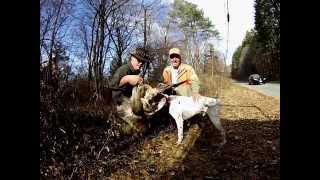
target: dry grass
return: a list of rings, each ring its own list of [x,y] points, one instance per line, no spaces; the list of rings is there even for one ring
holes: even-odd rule
[[[201,86],[200,93],[203,95],[213,97],[218,97],[221,93],[223,90],[228,89],[231,85],[232,84],[230,79],[226,77],[222,76],[214,75],[214,76],[203,74],[204,75],[199,75],[199,78],[201,82]]]
[[[138,147],[134,157],[129,160],[126,167],[112,174],[111,179],[174,179],[209,178],[226,179],[253,178],[257,179],[261,178],[266,179],[279,179],[279,170],[280,156],[279,145],[280,141],[279,122],[279,99],[269,97],[255,91],[232,84],[229,79],[223,79],[221,91],[218,95],[222,102],[222,107],[220,112],[220,116],[223,124],[227,132],[227,143],[220,154],[214,155],[217,149],[214,145],[219,143],[219,132],[207,121],[205,126],[201,128],[192,125],[189,130],[185,132],[186,139],[182,146],[175,145],[176,138],[176,127],[169,131],[163,131],[153,137],[145,139]],[[203,95],[212,96],[217,92],[217,82],[212,82],[204,84],[203,88],[209,90]]]
[[[280,103],[279,98],[270,97],[244,87],[238,86],[232,83],[231,79],[226,77],[205,75],[200,75],[199,77],[201,81],[201,94],[212,97],[217,97],[221,99],[222,103],[222,108],[219,116],[223,119],[233,120],[246,119],[268,120],[279,119],[280,117]]]
[[[220,97],[222,101],[222,107],[220,117],[223,119],[233,120],[250,119],[256,119],[260,121],[267,120],[276,120],[280,118],[280,103],[279,99],[267,96],[255,91],[253,91],[247,88],[235,85],[231,85],[229,89],[224,91],[223,92]]]
[[[128,167],[119,170],[111,175],[111,179],[137,179],[144,178],[149,179],[149,178],[153,179],[161,176],[167,173],[171,173],[178,169],[183,160],[193,146],[196,140],[200,135],[201,131],[198,125],[194,124],[189,129],[188,134],[184,137],[183,144],[179,145],[176,144],[177,138],[176,131],[162,131],[155,137],[145,139],[137,148],[137,153],[127,163]]]
[[[279,149],[280,137],[279,122],[280,118],[279,99],[269,97],[249,89],[232,84],[230,79],[226,78],[203,76],[200,77],[202,83],[201,94],[212,97],[220,97],[222,104],[220,116],[227,133],[227,144],[221,149],[221,153],[217,154],[217,145],[220,141],[220,134],[212,125],[208,120],[204,119],[204,125],[201,123],[201,128],[194,122],[191,126],[186,124],[186,128],[182,145],[176,145],[177,137],[177,130],[174,123],[164,128],[159,128],[161,132],[155,132],[143,137],[126,145],[112,148],[111,144],[106,144],[111,150],[104,150],[97,160],[89,156],[91,151],[84,141],[79,141],[83,146],[84,152],[79,154],[80,160],[84,160],[82,165],[74,169],[78,175],[73,178],[78,178],[87,176],[96,179],[192,179],[197,178],[202,179],[206,178],[227,179],[279,179],[280,150]],[[91,140],[98,143],[90,143],[95,145],[97,150],[102,150],[101,145],[105,143],[103,132],[105,129],[101,126],[100,139],[94,136],[98,131],[91,132],[92,136]],[[57,177],[68,177],[64,173]],[[61,165],[54,165],[56,169]],[[83,155],[87,151],[88,156]],[[195,118],[196,122],[200,120]]]

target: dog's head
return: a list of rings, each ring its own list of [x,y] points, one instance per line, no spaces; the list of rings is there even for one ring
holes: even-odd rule
[[[152,89],[148,89],[145,95],[141,100],[145,114],[148,115],[152,115],[158,111],[164,106],[166,102],[166,98],[160,93],[158,89],[154,88],[150,88]]]
[[[147,84],[139,84],[133,88],[131,100],[132,107],[133,111],[136,115],[140,115],[145,114],[149,116],[152,115],[158,111],[163,107],[166,102],[166,100],[163,95],[162,95],[158,89],[154,88]]]

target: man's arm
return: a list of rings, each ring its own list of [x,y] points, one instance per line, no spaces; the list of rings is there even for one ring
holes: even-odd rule
[[[190,76],[191,84],[192,92],[195,93],[199,93],[200,85],[200,81],[196,73],[195,72],[195,71],[192,67],[190,74],[192,75]]]
[[[110,82],[110,86],[114,88],[116,88],[120,87],[119,82],[120,84],[120,80],[123,79],[121,78],[125,76],[125,73],[122,67],[121,67],[117,69],[112,78]]]
[[[123,76],[120,81],[119,84],[120,87],[126,84],[129,84],[133,86],[140,82],[143,82],[143,80],[141,76],[137,75],[125,75],[127,76]]]
[[[163,82],[166,84],[170,85],[171,83],[170,78],[170,74],[167,67],[163,70],[162,77],[163,75]]]
[[[191,73],[190,71],[191,75],[190,77],[191,83],[192,97],[194,101],[197,101],[198,100],[200,96],[199,92],[200,86],[200,81],[196,73],[195,72],[195,71],[192,67],[191,69]]]

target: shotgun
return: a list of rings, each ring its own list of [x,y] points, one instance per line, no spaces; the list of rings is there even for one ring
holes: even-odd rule
[[[163,88],[159,87],[160,90],[159,91],[160,93],[164,93],[164,92],[176,87],[177,87],[182,84],[190,80],[184,80],[184,81],[174,84],[167,86]]]

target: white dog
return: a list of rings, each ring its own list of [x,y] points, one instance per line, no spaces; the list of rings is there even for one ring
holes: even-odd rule
[[[175,96],[173,95],[169,96],[162,93],[164,91],[154,88],[148,85],[142,84],[134,88],[133,93],[131,99],[131,104],[133,111],[133,113],[137,114],[138,110],[142,112],[147,116],[151,116],[158,111],[168,102],[169,104],[169,113],[174,119],[176,123],[178,131],[178,139],[177,143],[180,144],[183,138],[183,121],[189,119],[194,116],[198,114],[202,114],[203,115],[208,114],[210,120],[213,124],[220,132],[222,136],[223,140],[221,146],[226,143],[225,131],[221,124],[219,116],[219,102],[217,99],[203,96],[200,96],[196,103],[191,97],[183,96]]]
[[[208,114],[210,120],[213,124],[220,132],[222,136],[223,140],[220,145],[222,145],[226,143],[225,131],[221,124],[218,112],[219,110],[219,101],[216,99],[208,97],[202,96],[195,102],[192,98],[193,97],[179,96],[173,96],[173,95],[168,97],[170,105],[169,106],[169,113],[174,119],[176,123],[178,131],[178,139],[177,143],[179,144],[182,142],[183,136],[183,121],[189,119],[195,115],[198,114],[202,113],[202,115]]]

